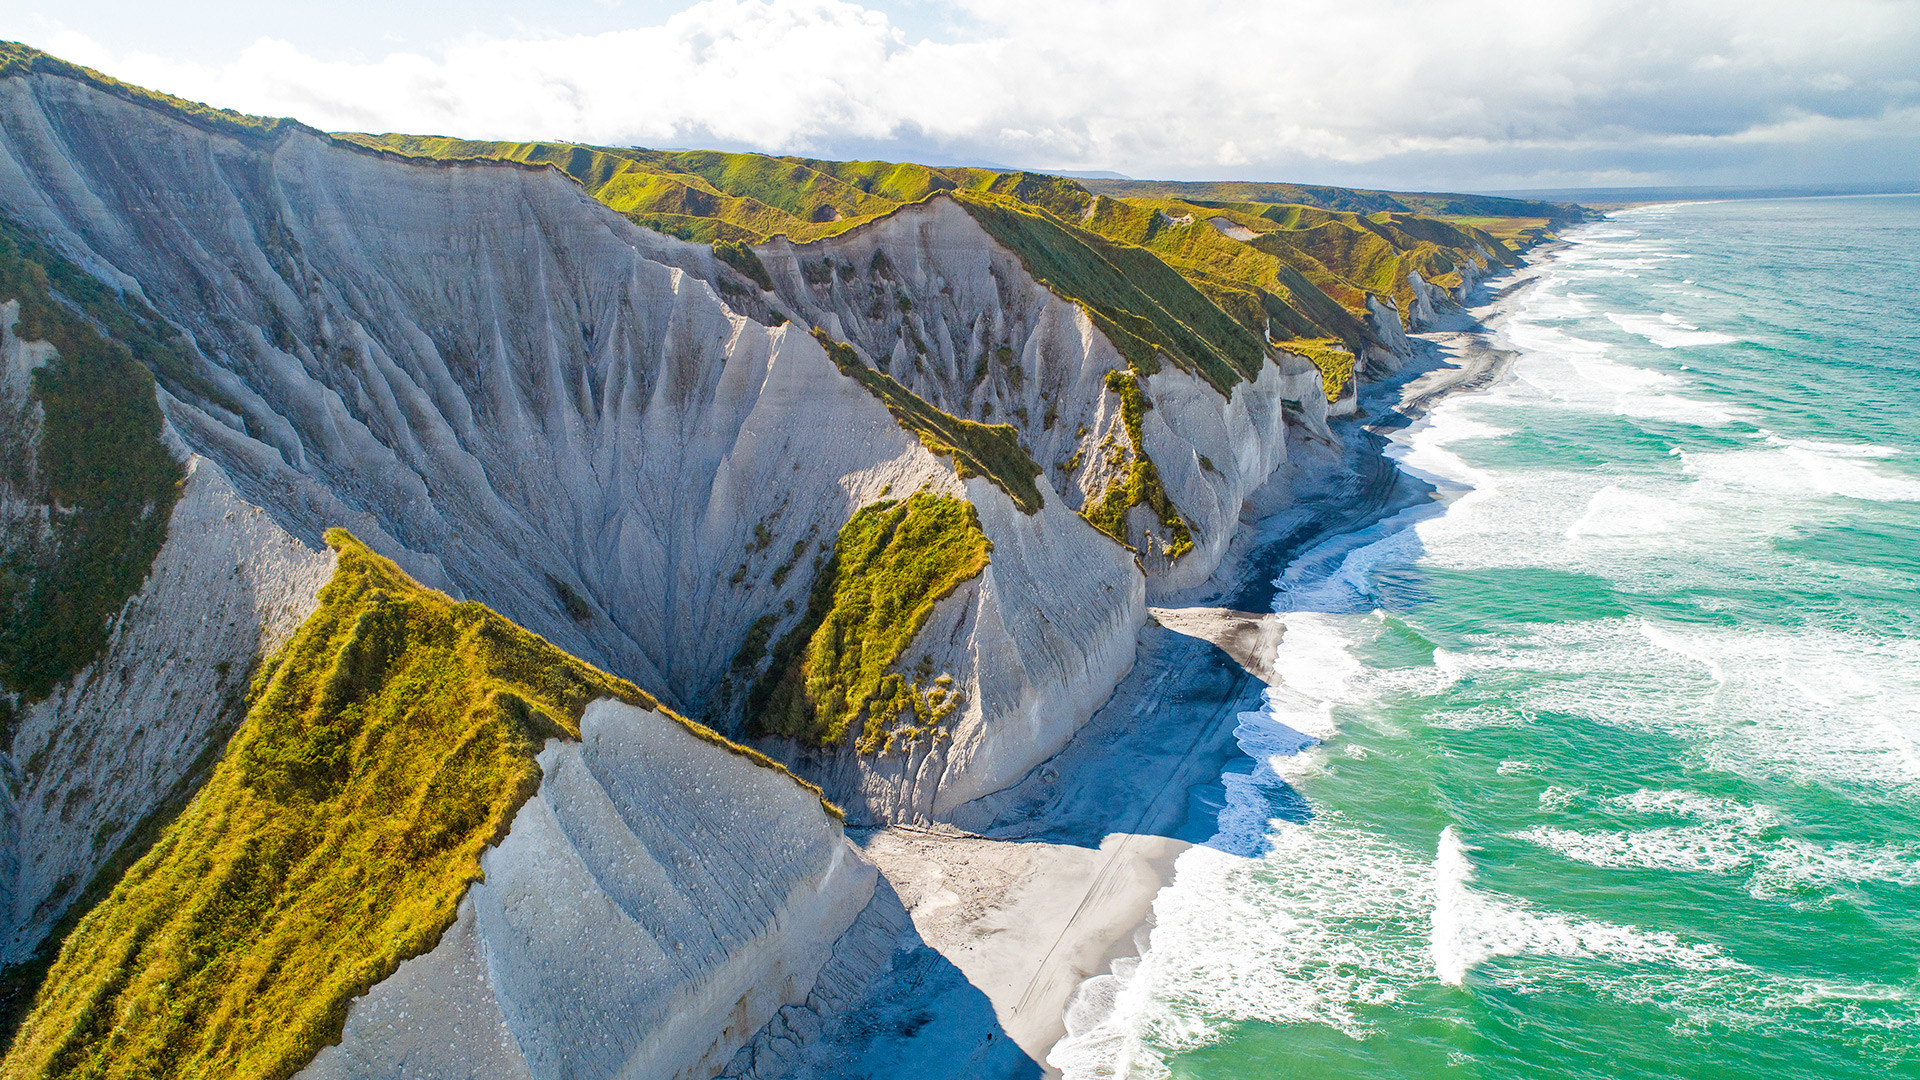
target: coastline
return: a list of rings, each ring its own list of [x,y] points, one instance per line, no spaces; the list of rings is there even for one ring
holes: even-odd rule
[[[901,934],[891,965],[877,976],[860,1004],[838,1018],[807,1055],[825,1074],[1060,1076],[1046,1055],[1066,1035],[1066,1013],[1083,982],[1144,951],[1155,897],[1171,881],[1179,854],[1213,837],[1222,800],[1219,779],[1243,753],[1234,736],[1240,713],[1261,710],[1267,682],[1228,653],[1246,653],[1251,624],[1273,608],[1276,578],[1293,559],[1318,545],[1442,496],[1431,485],[1400,469],[1386,453],[1390,436],[1452,394],[1486,388],[1504,378],[1516,355],[1496,344],[1509,304],[1533,286],[1542,258],[1558,244],[1534,249],[1523,267],[1479,287],[1468,306],[1451,312],[1436,326],[1412,335],[1418,352],[1396,375],[1366,388],[1358,415],[1340,420],[1336,446],[1297,436],[1276,486],[1291,499],[1253,497],[1226,557],[1206,583],[1168,600],[1140,632],[1134,668],[1068,746],[1014,785],[960,808],[953,826],[849,830],[899,900],[893,916]]]

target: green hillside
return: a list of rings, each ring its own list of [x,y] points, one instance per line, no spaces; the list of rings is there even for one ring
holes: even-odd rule
[[[951,194],[1059,294],[1082,303],[1142,372],[1153,370],[1156,350],[1223,389],[1258,369],[1261,337],[1272,343],[1336,341],[1354,353],[1368,345],[1366,295],[1391,298],[1404,314],[1410,305],[1409,270],[1446,288],[1458,284],[1463,266],[1515,262],[1518,251],[1582,215],[1576,207],[1478,196],[1406,195],[1282,184],[1162,184],[1074,180],[1028,173],[882,162],[837,162],[756,154],[474,141],[440,137],[342,133],[335,139],[378,151],[444,161],[493,159],[554,166],[635,223],[701,243],[758,243],[779,234],[801,243],[830,237],[940,193]],[[1233,239],[1209,222],[1239,226],[1258,239]]]
[[[162,419],[150,372],[184,371],[186,360],[176,332],[135,299],[123,297],[31,237],[26,231],[0,218],[0,302],[18,302],[17,337],[52,343],[58,355],[31,374],[28,398],[0,420],[0,487],[48,512],[0,516],[0,740],[10,741],[10,719],[16,701],[38,700],[81,670],[106,647],[112,619],[137,591],[166,538],[167,522],[185,473],[161,442]]]
[[[1090,179],[1080,182],[1091,192],[1119,198],[1175,199],[1205,204],[1249,202],[1300,205],[1324,209],[1363,213],[1400,212],[1452,218],[1539,219],[1555,228],[1589,219],[1591,213],[1573,204],[1460,193],[1409,193],[1272,182],[1209,181],[1196,182]]]
[[[1404,314],[1413,303],[1410,272],[1446,289],[1459,286],[1465,269],[1518,264],[1516,248],[1481,228],[1413,214],[1382,211],[1365,214],[1295,205],[1257,203],[1207,204],[1178,200],[1143,198],[1124,201],[1100,195],[1086,226],[1118,241],[1145,247],[1196,281],[1207,283],[1221,305],[1249,322],[1255,308],[1235,292],[1260,294],[1260,314],[1283,324],[1268,331],[1272,338],[1335,336],[1354,346],[1357,327],[1347,326],[1312,294],[1318,292],[1354,316],[1364,314],[1367,294],[1391,299]]]
[[[713,151],[665,151],[552,143],[507,143],[404,135],[343,133],[334,137],[349,143],[409,156],[446,160],[504,160],[551,165],[578,181],[592,196],[641,225],[694,241],[741,240],[756,242],[779,233],[803,242],[834,235],[940,191],[991,188],[1001,174],[975,169],[937,169],[919,165],[882,162],[840,162]]]
[[[647,693],[588,666],[475,602],[460,603],[417,584],[340,529],[328,535],[340,561],[316,611],[255,677],[250,710],[212,775],[154,846],[68,936],[0,1070],[8,1078],[146,1078],[216,1076],[233,1080],[283,1080],[340,1035],[350,1000],[438,942],[488,847],[498,842],[541,778],[534,756],[548,737],[577,738],[583,707],[601,697],[657,708]],[[698,736],[776,769],[768,759],[675,716]]]

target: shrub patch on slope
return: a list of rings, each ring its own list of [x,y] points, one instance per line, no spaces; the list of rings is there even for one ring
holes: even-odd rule
[[[150,851],[68,937],[1,1069],[9,1077],[129,1079],[192,1076],[274,1080],[291,1076],[340,1035],[350,1000],[439,942],[466,887],[480,876],[479,856],[500,838],[541,777],[534,756],[548,736],[575,737],[586,704],[605,696],[656,709],[655,701],[631,684],[592,668],[476,603],[461,603],[421,586],[339,529],[327,535],[341,558],[317,610],[255,677],[252,707],[211,778]],[[668,713],[699,736],[769,766],[768,759]]]
[[[108,640],[111,620],[138,590],[162,545],[185,471],[161,443],[162,419],[148,367],[164,369],[184,362],[171,329],[145,309],[113,292],[9,223],[0,219],[0,301],[18,300],[17,337],[52,343],[58,355],[32,374],[30,395],[43,411],[37,440],[28,415],[8,418],[7,430],[0,432],[7,487],[49,510],[46,518],[13,516],[0,530],[0,686],[29,700],[41,699],[100,655]]]
[[[922,491],[903,501],[883,500],[862,508],[839,531],[833,555],[815,580],[805,617],[775,648],[772,668],[749,696],[749,718],[757,730],[823,746],[840,742],[854,722],[864,719],[857,746],[867,754],[885,749],[896,727],[913,715],[930,724],[937,723],[952,692],[942,685],[932,703],[922,691],[917,702],[898,676],[887,674],[924,625],[936,603],[985,569],[992,547],[970,502]]]
[[[1285,348],[1306,358],[1315,365],[1322,377],[1323,391],[1329,403],[1337,402],[1345,394],[1352,383],[1355,373],[1356,357],[1335,339],[1301,339],[1285,342]]]
[[[1126,459],[1120,463],[1121,472],[1098,499],[1089,498],[1081,513],[1090,523],[1122,544],[1127,544],[1126,514],[1134,505],[1145,504],[1154,512],[1171,537],[1164,553],[1171,560],[1191,551],[1193,544],[1190,529],[1164,490],[1156,467],[1144,451],[1143,418],[1149,403],[1135,373],[1110,370],[1105,379],[1108,390],[1121,397],[1123,423],[1131,444],[1131,452],[1117,446],[1112,448]]]

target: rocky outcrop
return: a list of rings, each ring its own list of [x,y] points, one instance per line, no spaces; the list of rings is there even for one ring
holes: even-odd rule
[[[602,700],[587,707],[578,743],[551,740],[539,759],[544,774],[538,793],[521,807],[506,838],[482,859],[486,879],[468,890],[455,923],[432,952],[410,961],[352,1006],[340,1044],[323,1050],[299,1076],[307,1080],[410,1076],[515,1077],[634,1077],[698,1080],[714,1075],[784,1006],[806,1003],[836,941],[873,897],[876,875],[814,796],[787,777],[692,735],[683,725],[649,710]]]
[[[1489,276],[1492,269],[1500,266],[1482,251],[1481,256],[1486,260],[1484,264],[1465,262],[1457,268],[1461,281],[1456,287],[1449,289],[1426,280],[1416,271],[1408,272],[1408,281],[1415,300],[1409,310],[1409,322],[1416,330],[1435,327],[1446,313],[1457,310],[1467,302],[1474,288]]]
[[[1369,346],[1364,353],[1365,371],[1377,377],[1385,377],[1398,371],[1403,363],[1414,355],[1414,348],[1403,324],[1401,312],[1391,299],[1383,299],[1370,293],[1366,297],[1367,316],[1366,323],[1378,341],[1384,342],[1384,347]]]
[[[1238,611],[1222,608],[1192,607],[1188,608],[1153,608],[1150,613],[1158,624],[1172,631],[1213,643],[1251,674],[1269,685],[1278,686],[1281,681],[1275,667],[1275,658],[1284,633],[1284,627],[1276,614]]]

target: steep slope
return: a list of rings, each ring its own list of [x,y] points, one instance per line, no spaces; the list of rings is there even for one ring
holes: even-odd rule
[[[1009,424],[1064,503],[1134,550],[1155,592],[1171,592],[1203,580],[1218,563],[1246,496],[1267,482],[1286,459],[1289,431],[1323,435],[1327,402],[1317,369],[1297,355],[1267,348],[1178,274],[1138,248],[1110,248],[1045,212],[1011,200],[942,194],[839,236],[801,245],[779,237],[755,248],[788,311],[853,347],[862,360],[944,411],[975,421]]]
[[[549,164],[564,171],[593,196],[641,225],[725,248],[782,237],[797,243],[825,239],[942,193],[1047,212],[1069,237],[1066,246],[1100,244],[1103,257],[1151,278],[1173,268],[1252,333],[1283,343],[1301,342],[1300,354],[1319,362],[1329,341],[1390,371],[1403,350],[1400,330],[1450,298],[1420,291],[1411,274],[1459,295],[1491,266],[1511,265],[1515,253],[1590,215],[1584,208],[1529,200],[1455,194],[1393,193],[1285,184],[1077,181],[1033,174],[880,162],[845,162],[708,151],[662,151],[549,143],[499,143],[435,137],[346,133],[334,137],[359,145],[439,161],[498,160]],[[999,222],[1002,242],[1048,254],[1060,243],[1057,234],[1031,238],[1030,213]],[[1192,228],[1207,221],[1239,244]],[[1103,328],[1128,347],[1130,331],[1109,324]],[[1148,248],[1160,259],[1143,259],[1131,248]],[[1256,253],[1243,245],[1258,236],[1264,241]],[[1401,326],[1377,325],[1391,315]]]
[[[777,233],[802,241],[834,235],[940,191],[993,188],[1002,175],[989,170],[883,162],[843,162],[702,150],[670,151],[548,143],[508,143],[392,134],[342,133],[339,138],[372,148],[438,160],[502,160],[550,164],[568,174],[597,199],[640,225],[693,241],[762,240]]]
[[[161,373],[169,416],[189,444],[218,457],[239,487],[312,542],[326,524],[347,523],[418,576],[503,608],[571,650],[635,675],[665,693],[698,697],[754,618],[736,601],[772,572],[774,559],[753,559],[747,581],[728,579],[749,556],[756,523],[783,521],[783,547],[814,529],[835,529],[854,506],[891,481],[913,486],[938,470],[870,397],[834,373],[812,340],[734,315],[708,282],[670,263],[679,258],[713,279],[724,275],[708,252],[627,227],[552,173],[497,167],[424,168],[340,149],[297,131],[266,153],[68,81],[37,76],[0,81],[11,153],[0,161],[0,193],[20,217],[190,331],[193,372],[223,399]],[[740,482],[784,473],[794,460],[810,467],[775,484]],[[792,581],[784,596],[804,598],[805,581]],[[166,214],[135,212],[157,197]]]
[[[0,582],[9,617],[0,663],[18,734],[7,762],[7,959],[65,944],[4,1070],[25,1075],[709,1075],[810,988],[874,885],[817,798],[766,758],[813,779],[859,823],[942,821],[1015,782],[1068,743],[1131,666],[1147,600],[1200,584],[1221,561],[1246,503],[1287,499],[1293,448],[1330,437],[1328,407],[1407,349],[1403,325],[1500,260],[1494,237],[1408,215],[1116,203],[1055,177],[719,154],[340,136],[182,103],[0,45],[0,315],[9,429],[0,517],[27,558]],[[118,562],[72,613],[43,604],[74,553]],[[93,425],[110,432],[81,455],[45,453]],[[262,672],[242,723],[245,675],[307,619]],[[750,752],[677,715],[755,741]]]
[[[419,587],[388,562],[336,530],[339,565],[315,612],[255,678],[252,708],[211,778],[153,848],[70,935],[3,1067],[12,1076],[288,1076],[339,1037],[349,1001],[438,943],[462,901],[483,911],[514,879],[507,865],[523,847],[550,853],[553,805],[572,807],[571,841],[600,859],[625,838],[627,871],[649,841],[663,862],[679,851],[675,874],[631,877],[623,901],[636,917],[667,910],[677,894],[732,930],[701,957],[657,976],[698,997],[711,969],[730,965],[759,977],[778,969],[792,985],[756,1005],[760,1023],[805,986],[872,889],[847,863],[854,858],[812,792],[764,759],[665,712],[640,690],[580,663],[487,610]],[[643,841],[587,813],[549,792],[577,786],[606,757],[598,782],[623,794],[628,824],[672,806],[680,827],[668,842],[657,825]],[[558,1043],[547,1057],[606,1056],[619,1067],[654,1033],[644,1024],[625,1031],[625,1050],[583,1047],[555,1014],[527,1017],[520,1001],[518,1046]],[[733,1052],[701,1014],[656,1015],[651,1026],[688,1029],[655,1059],[676,1068]],[[638,977],[673,940],[664,926],[621,967],[634,1004],[658,1011],[663,997]],[[469,894],[484,853],[505,835],[486,886]],[[579,992],[563,966],[535,964],[522,978],[557,980]],[[735,850],[754,836],[785,854],[784,862]],[[771,934],[770,956],[743,956],[745,941]],[[505,942],[490,951],[495,969],[509,966]],[[595,723],[582,722],[588,702],[605,698]],[[521,806],[539,789],[541,810],[529,816]],[[743,875],[758,883],[740,896]]]
[[[118,295],[14,226],[0,220],[0,404],[5,468],[0,476],[0,558],[0,738],[8,781],[0,793],[0,1020],[9,1030],[52,957],[45,942],[106,889],[205,775],[240,715],[244,687],[257,654],[275,647],[308,612],[332,559],[310,550],[235,496],[217,466],[186,454],[164,425],[149,370],[176,369],[183,356],[177,334],[136,300]]]
[[[553,171],[493,163],[434,165],[342,145],[293,126],[266,139],[230,137],[178,112],[40,72],[0,80],[0,201],[41,235],[184,330],[185,363],[157,373],[166,414],[183,439],[292,534],[314,544],[325,527],[342,523],[419,579],[499,609],[562,647],[737,730],[744,691],[759,674],[738,660],[748,642],[777,640],[801,619],[816,562],[854,511],[892,491],[929,490],[970,499],[1003,560],[963,594],[986,608],[998,643],[990,654],[961,648],[945,673],[969,689],[962,740],[1006,745],[952,763],[851,766],[835,791],[856,813],[886,818],[929,813],[944,783],[977,793],[1009,781],[1065,741],[1124,671],[1144,605],[1132,558],[1040,488],[1016,509],[1017,487],[960,478],[969,468],[902,414],[931,409],[843,372],[817,340],[781,318],[769,298],[710,250],[637,229]],[[891,777],[869,803],[865,778],[877,767]],[[1038,544],[1046,559],[1015,554]],[[1049,620],[1023,611],[1046,603]]]

